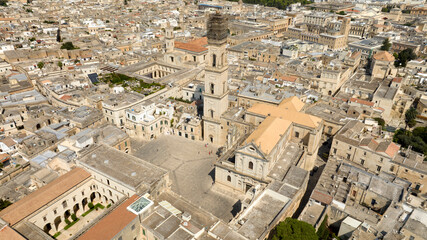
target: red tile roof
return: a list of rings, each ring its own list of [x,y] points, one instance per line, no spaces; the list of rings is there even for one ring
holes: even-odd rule
[[[0,212],[0,218],[13,225],[17,223],[25,218],[34,212],[60,196],[72,188],[85,180],[91,176],[88,172],[81,168],[75,168],[69,172],[59,177],[50,183],[34,192],[26,196]]]
[[[193,44],[201,46],[206,46],[208,44],[207,37],[201,37],[203,38],[199,38],[188,42],[189,44]]]
[[[295,82],[298,78],[297,76],[284,76],[280,78],[284,81],[292,82]]]
[[[175,48],[176,48],[193,52],[194,52],[198,53],[209,50],[207,48],[200,45],[192,44],[190,43],[186,43],[175,41]]]
[[[140,196],[134,195],[124,202],[105,217],[103,218],[95,225],[80,237],[77,239],[82,240],[98,240],[111,239],[115,236],[121,231],[132,221],[139,216],[127,210],[127,207],[137,200]]]
[[[369,101],[359,99],[355,98],[350,98],[350,101],[353,102],[369,106],[372,106],[370,107],[374,106],[374,103]]]
[[[72,98],[70,95],[62,95],[64,96],[60,97],[60,99],[66,101]]]
[[[4,226],[4,227],[0,229],[0,239],[15,240],[24,240],[27,239],[23,237],[18,233],[7,225]]]
[[[321,192],[316,190],[314,190],[311,196],[311,198],[317,201],[325,204],[328,205],[332,203],[333,198],[332,196]]]
[[[399,150],[400,148],[400,146],[392,142],[391,142],[385,152],[388,156],[393,157],[394,157]]]
[[[386,51],[381,51],[373,55],[373,58],[376,60],[383,61],[387,61],[391,62],[395,61],[395,59],[393,55]]]
[[[397,83],[401,83],[402,79],[402,77],[397,77],[392,80],[392,81]]]

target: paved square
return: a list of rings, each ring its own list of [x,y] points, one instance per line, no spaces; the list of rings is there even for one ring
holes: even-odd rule
[[[228,192],[220,192],[217,190],[213,190],[213,164],[216,158],[216,149],[211,146],[206,147],[204,143],[186,139],[176,136],[163,136],[155,140],[146,143],[135,140],[132,141],[132,154],[140,158],[171,171],[170,176],[172,184],[172,190],[186,199],[193,204],[202,208],[227,222],[233,217],[232,214],[233,206],[237,201],[240,196],[231,194]],[[208,151],[212,151],[211,155]]]

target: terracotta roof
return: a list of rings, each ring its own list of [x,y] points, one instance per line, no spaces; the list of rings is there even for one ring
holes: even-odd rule
[[[4,162],[10,159],[10,155],[6,153],[0,153],[0,162]]]
[[[262,103],[255,104],[247,110],[248,112],[264,116],[268,116],[277,117],[281,118],[285,120],[288,120],[297,124],[305,126],[312,128],[317,128],[323,119],[304,113],[298,111],[303,108],[303,103],[299,101],[297,97],[294,97],[283,100],[279,106],[274,106],[270,104],[266,104]]]
[[[2,142],[8,147],[9,147],[13,146],[17,144],[11,137],[7,137],[1,140],[0,141],[1,142]]]
[[[294,82],[299,78],[296,76],[284,76],[280,78],[282,79],[282,80],[290,82]]]
[[[395,61],[395,59],[393,55],[386,51],[381,51],[373,55],[373,58],[376,60],[383,61],[387,61],[391,62]]]
[[[355,98],[350,98],[351,103],[352,102],[355,102],[361,104],[373,107],[374,105],[374,103],[369,101],[359,99]]]
[[[402,77],[395,77],[392,81],[397,83],[401,83],[402,79]]]
[[[0,212],[0,218],[13,225],[17,223],[34,212],[68,191],[75,186],[91,176],[88,172],[81,168],[75,168],[69,172],[59,177],[50,183],[34,192],[26,196]]]
[[[297,97],[296,96],[292,96],[294,97],[287,98],[283,100],[282,101],[279,105],[280,107],[284,107],[284,108],[296,111],[301,111],[305,104]]]
[[[77,239],[82,240],[98,240],[111,239],[115,236],[121,231],[132,221],[138,216],[131,212],[127,210],[127,207],[137,200],[140,196],[134,195],[124,202],[105,217],[103,218],[95,225],[80,237]]]
[[[311,198],[315,200],[328,205],[332,203],[333,197],[330,195],[320,192],[316,190],[314,190],[311,196]]]
[[[193,44],[189,43],[186,43],[175,41],[175,48],[176,48],[193,52],[201,53],[200,52],[206,51],[208,50],[207,48],[200,45]]]
[[[188,42],[187,43],[201,46],[205,46],[209,44],[208,43],[207,37],[201,37],[203,38],[199,38]]]
[[[400,148],[400,146],[392,142],[391,142],[385,151],[386,154],[391,157],[394,157],[399,150]]]
[[[350,57],[350,58],[354,59],[362,54],[362,52],[360,51],[356,51],[352,53]]]
[[[267,155],[271,152],[271,151],[276,145],[290,126],[291,126],[292,122],[280,118],[272,117],[267,117],[257,128],[246,140],[246,144],[253,142],[257,146],[258,146],[261,151]]]
[[[24,240],[27,239],[23,237],[18,233],[7,225],[4,226],[4,227],[0,229],[0,239],[15,240]]]
[[[72,96],[68,95],[62,95],[64,96],[60,97],[61,100],[65,100],[66,101],[72,98]]]

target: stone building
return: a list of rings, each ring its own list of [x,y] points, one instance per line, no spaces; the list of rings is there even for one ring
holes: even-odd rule
[[[365,128],[365,124],[356,120],[354,120],[347,123],[334,137],[332,141],[331,151],[329,155],[352,162],[356,165],[364,168],[371,172],[378,173],[382,171],[390,172],[392,161],[398,153],[400,146],[392,142],[384,140],[380,138],[374,138],[374,136],[368,133]]]
[[[373,55],[373,59],[371,67],[371,75],[375,78],[380,78],[382,79],[394,73],[395,74],[394,62],[395,60],[394,56],[388,52],[384,51],[381,51]]]

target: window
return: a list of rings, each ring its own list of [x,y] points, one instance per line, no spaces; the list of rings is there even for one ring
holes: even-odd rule
[[[335,147],[333,150],[334,155],[335,154],[337,153],[337,149]]]
[[[131,228],[133,231],[135,228],[135,224],[133,224]]]
[[[366,161],[362,159],[361,162],[362,167],[363,166],[365,162]]]
[[[347,160],[350,160],[351,156],[351,154],[347,154]]]
[[[84,191],[82,191],[82,196],[84,196]]]
[[[214,92],[214,86],[216,86],[212,83],[210,84],[211,94],[214,94],[215,90]]]
[[[107,184],[110,185],[110,182],[107,178]]]
[[[253,163],[253,162],[250,161],[248,165],[249,169],[253,170],[253,166],[254,168]]]
[[[145,230],[144,228],[143,230],[143,235],[145,236],[146,235]]]
[[[45,215],[43,218],[43,221],[47,221],[47,217]]]
[[[227,176],[227,181],[230,182],[231,182],[231,176]]]
[[[76,200],[76,196],[73,197],[73,202],[77,201]]]
[[[380,171],[381,170],[381,166],[378,166],[377,164],[377,171]]]
[[[380,162],[382,163],[384,159],[382,158],[380,158]]]
[[[364,156],[368,155],[366,154],[368,153],[364,152]]]
[[[394,170],[394,166],[391,166],[390,169],[391,172],[395,171]]]
[[[57,213],[57,210],[55,209],[54,208],[53,212],[56,216]]]
[[[217,55],[213,54],[212,59],[212,67],[216,67],[216,56]]]
[[[299,138],[299,132],[295,132],[295,137],[298,138]]]
[[[353,149],[351,148],[353,147],[349,146],[349,150]]]
[[[118,239],[118,240],[122,240],[122,236],[121,235]]]
[[[126,148],[127,146],[127,141],[124,142],[125,146]]]

